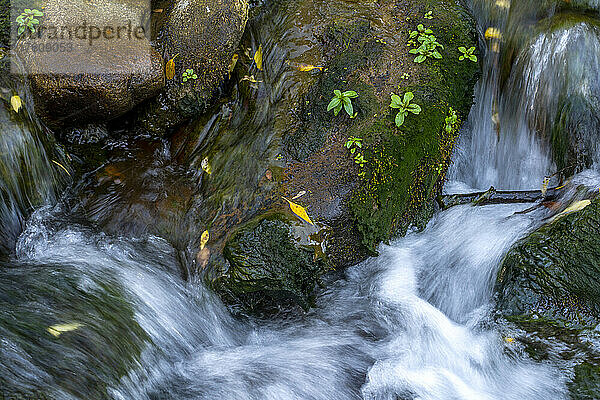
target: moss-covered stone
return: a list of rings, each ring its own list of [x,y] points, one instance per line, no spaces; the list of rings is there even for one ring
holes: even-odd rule
[[[228,271],[212,284],[216,289],[242,303],[248,310],[253,311],[272,308],[283,303],[296,303],[306,310],[312,305],[315,287],[319,284],[321,275],[326,271],[325,263],[313,247],[301,244],[295,237],[293,224],[283,214],[273,214],[257,218],[238,228],[225,245],[224,255],[229,263]]]
[[[6,398],[41,399],[64,398],[67,394],[76,398],[110,399],[108,388],[117,384],[121,378],[139,363],[142,350],[149,338],[136,321],[134,310],[118,280],[106,273],[99,275],[91,273],[82,278],[81,271],[71,266],[55,265],[8,264],[0,263],[3,270],[0,282],[0,332],[6,345],[3,351],[3,367],[0,373],[0,394]],[[56,324],[79,324],[76,329],[52,335],[50,328]],[[21,377],[14,374],[17,370],[22,372]]]
[[[596,325],[599,321],[600,306],[600,201],[596,199],[588,206],[580,211],[564,217],[535,231],[509,252],[503,263],[497,279],[498,308],[505,316],[541,316],[559,325],[574,326]]]

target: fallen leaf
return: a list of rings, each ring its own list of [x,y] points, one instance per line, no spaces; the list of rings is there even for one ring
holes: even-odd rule
[[[163,11],[163,9],[161,8],[157,9],[154,9],[153,12],[156,13],[162,13]]]
[[[579,211],[583,210],[586,207],[591,204],[590,200],[586,199],[586,200],[577,201],[573,203],[560,213],[554,216],[550,221],[551,223],[560,218],[569,214]]]
[[[201,167],[206,173],[210,175],[212,173],[212,169],[209,162],[207,157],[206,157],[202,160],[201,165]]]
[[[510,7],[510,1],[506,0],[497,0],[496,2],[496,6],[500,8],[507,9],[511,8]]]
[[[296,67],[299,71],[308,72],[309,72],[315,69],[318,69],[322,71],[324,67],[320,66],[315,66],[308,64],[300,64]]]
[[[258,69],[262,71],[263,67],[263,52],[262,45],[260,45],[254,56],[254,60]]]
[[[272,175],[272,171],[269,169],[267,169],[265,173],[265,177],[270,181],[272,181],[273,176]]]
[[[66,324],[59,324],[48,327],[47,330],[49,333],[56,337],[59,337],[62,333],[71,331],[75,330],[79,328],[84,325],[77,323],[68,323]]]
[[[311,220],[306,211],[303,207],[283,197],[283,199],[287,201],[289,203],[291,211],[303,220],[311,224],[311,225],[315,225],[314,224]]]
[[[231,78],[231,74],[233,71],[236,65],[239,58],[239,56],[236,52],[232,57],[232,58],[229,65],[228,72],[229,79]]]
[[[209,241],[210,235],[207,229],[202,233],[200,241],[200,248],[202,251],[205,247],[208,241]]]
[[[306,195],[306,191],[304,190],[301,191],[293,197],[292,196],[292,200],[294,200],[304,195],[305,193]]]
[[[245,75],[241,80],[242,81],[248,81],[252,83],[258,83],[263,81],[257,81],[254,77],[254,75],[249,76]]]
[[[10,102],[12,107],[14,111],[18,113],[20,109],[22,106],[22,102],[19,96],[17,95],[13,95],[11,98]]]
[[[54,160],[51,160],[52,162],[60,167],[70,176],[71,176],[71,175],[67,169],[63,165],[58,162]]]
[[[177,56],[176,54],[174,57],[169,60],[166,64],[165,69],[165,74],[167,79],[170,80],[174,78],[175,74],[175,64],[174,60]]]
[[[550,178],[549,177],[545,177],[543,180],[541,191],[542,195],[543,196],[545,197],[547,192],[548,186],[550,182]]]
[[[493,27],[489,27],[485,32],[485,34],[484,34],[486,39],[500,39],[502,38],[502,34],[500,30],[497,28]]]
[[[510,337],[506,337],[504,338],[505,342],[509,343],[513,343],[514,342],[514,338]]]

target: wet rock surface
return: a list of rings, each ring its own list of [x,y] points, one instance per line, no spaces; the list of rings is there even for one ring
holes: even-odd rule
[[[563,217],[539,229],[530,235],[507,255],[499,272],[496,288],[498,293],[498,308],[505,316],[532,317],[540,317],[558,325],[594,326],[599,322],[600,308],[600,243],[598,239],[600,223],[600,201],[596,199],[582,210]]]

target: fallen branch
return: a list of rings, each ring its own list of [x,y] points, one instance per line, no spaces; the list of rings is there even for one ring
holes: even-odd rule
[[[529,203],[534,203],[542,201],[551,201],[557,198],[560,189],[555,188],[547,189],[545,194],[540,190],[518,191],[499,191],[492,187],[484,192],[480,192],[461,194],[440,195],[437,200],[441,208],[444,209],[458,205],[465,204],[469,204],[481,206],[483,205],[502,204]]]

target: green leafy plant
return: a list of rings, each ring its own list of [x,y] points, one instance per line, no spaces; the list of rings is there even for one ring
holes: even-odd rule
[[[462,46],[457,49],[462,53],[459,57],[460,62],[461,61],[467,59],[468,59],[474,62],[477,62],[477,56],[474,55],[475,48],[474,46],[467,49]]]
[[[186,69],[184,73],[182,75],[182,82],[184,83],[188,81],[189,80],[196,80],[198,77],[196,73],[195,73],[193,69]]]
[[[36,9],[24,9],[24,12],[19,15],[16,19],[16,21],[19,26],[17,33],[19,35],[23,34],[27,28],[31,33],[35,33],[37,24],[38,26],[40,22],[38,18],[44,16],[43,12]]]
[[[342,93],[340,90],[334,90],[335,97],[330,101],[326,111],[334,110],[334,115],[338,115],[342,108],[343,107],[347,114],[353,119],[356,115],[354,112],[353,106],[350,99],[358,97],[358,94],[354,91],[346,91]]]
[[[416,115],[420,114],[421,110],[420,106],[410,102],[414,98],[414,94],[412,92],[408,92],[404,94],[403,98],[395,94],[391,94],[391,102],[390,107],[399,110],[395,118],[395,123],[398,128],[403,125],[405,118],[409,112]]]
[[[420,23],[415,31],[410,32],[408,46],[419,46],[408,51],[412,54],[417,54],[413,62],[422,63],[428,58],[442,59],[442,55],[438,50],[438,48],[443,49],[443,45],[440,44],[430,28],[426,28]]]
[[[442,55],[438,52],[438,47],[443,49],[443,47],[437,40],[434,35],[427,35],[427,37],[419,37],[419,39],[423,39],[421,45],[417,48],[412,49],[408,52],[412,54],[418,54],[413,61],[417,63],[422,63],[428,58],[442,59]]]
[[[350,152],[353,157],[355,163],[358,164],[362,171],[358,174],[360,177],[364,177],[365,173],[364,167],[367,162],[364,157],[364,156],[361,152],[362,146],[363,148],[362,142],[362,138],[351,137],[346,140],[345,146]]]
[[[457,124],[458,122],[458,117],[456,111],[451,108],[450,106],[448,115],[445,119],[445,128],[444,128],[447,133],[451,133]]]
[[[424,17],[425,19],[429,19],[429,20],[433,19],[432,11],[427,11],[429,12],[425,13]]]

